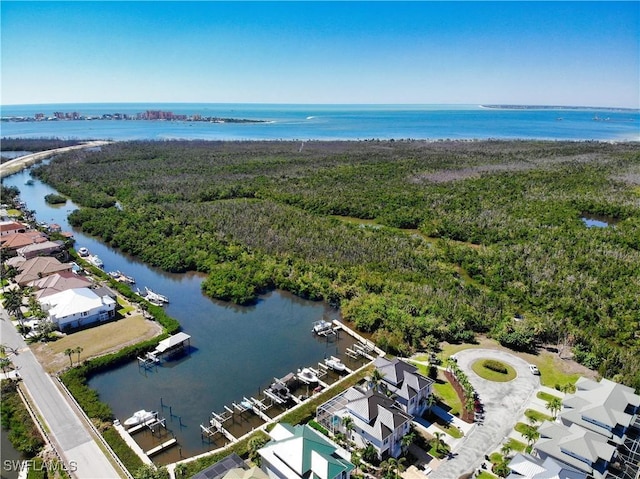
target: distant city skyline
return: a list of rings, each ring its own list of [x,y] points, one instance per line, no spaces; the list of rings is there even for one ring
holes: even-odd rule
[[[636,2],[378,2],[82,2],[1,1],[1,105],[80,103],[261,103],[352,104],[522,104],[640,108],[640,4]]]

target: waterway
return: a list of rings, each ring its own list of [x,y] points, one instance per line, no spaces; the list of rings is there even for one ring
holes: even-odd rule
[[[189,354],[150,369],[141,368],[136,361],[93,377],[89,383],[111,407],[116,417],[123,421],[135,411],[141,409],[159,411],[167,420],[167,426],[178,440],[179,446],[153,458],[156,463],[167,463],[215,448],[222,444],[203,441],[200,432],[200,424],[207,425],[213,411],[220,412],[233,402],[239,403],[244,396],[257,396],[259,390],[269,386],[274,377],[281,377],[302,367],[315,365],[329,355],[339,355],[351,367],[358,367],[342,354],[354,341],[343,333],[338,340],[326,341],[311,334],[312,323],[323,318],[338,318],[340,312],[321,302],[306,301],[281,291],[275,291],[262,297],[255,306],[241,307],[211,300],[202,294],[200,286],[204,276],[195,273],[172,274],[150,267],[69,226],[67,216],[76,206],[71,202],[58,206],[48,205],[43,196],[56,191],[38,180],[29,185],[24,183],[31,178],[26,170],[3,179],[6,185],[18,187],[29,210],[35,210],[38,221],[59,224],[64,231],[73,231],[77,247],[84,246],[103,260],[106,270],[119,270],[134,277],[139,288],[147,287],[169,297],[171,302],[166,307],[167,313],[179,320],[185,332],[192,336]]]

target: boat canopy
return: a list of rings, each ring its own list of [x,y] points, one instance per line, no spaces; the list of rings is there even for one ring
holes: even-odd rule
[[[176,347],[189,340],[191,336],[183,332],[180,332],[176,334],[159,342],[158,346],[156,348],[156,352],[162,353],[166,351]]]

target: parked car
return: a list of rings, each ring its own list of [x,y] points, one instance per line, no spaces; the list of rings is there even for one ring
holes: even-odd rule
[[[533,364],[530,364],[529,367],[530,370],[533,375],[540,375],[540,372],[537,366]]]

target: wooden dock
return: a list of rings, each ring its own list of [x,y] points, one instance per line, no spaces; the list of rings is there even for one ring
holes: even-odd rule
[[[177,438],[173,438],[151,449],[146,452],[146,455],[150,457],[164,450],[177,444]]]

